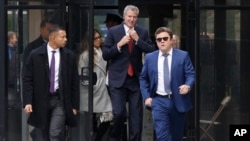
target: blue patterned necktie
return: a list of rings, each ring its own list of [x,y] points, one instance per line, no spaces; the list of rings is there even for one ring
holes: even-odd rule
[[[169,94],[171,91],[170,84],[170,80],[169,73],[170,75],[169,71],[168,62],[168,58],[167,58],[169,54],[163,54],[164,58],[165,56],[164,61],[164,65],[163,69],[164,75],[164,84],[165,92]]]
[[[50,68],[50,90],[49,88],[50,93],[54,93],[54,87],[55,73],[55,56],[54,56],[56,51],[52,51],[51,63]]]

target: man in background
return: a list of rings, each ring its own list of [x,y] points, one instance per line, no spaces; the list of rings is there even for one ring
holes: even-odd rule
[[[174,34],[173,35],[172,41],[173,43],[172,44],[173,48],[178,48],[179,50],[180,46],[180,40],[178,35]]]
[[[8,122],[9,120],[8,129],[8,139],[11,140],[19,140],[21,136],[20,132],[21,126],[21,100],[19,88],[19,80],[20,82],[19,76],[20,78],[19,71],[19,55],[17,43],[18,41],[17,33],[13,31],[8,31],[8,35],[7,33],[8,39],[8,86]]]
[[[41,21],[40,26],[40,33],[39,37],[27,45],[27,46],[24,51],[23,58],[23,63],[25,63],[30,53],[33,49],[35,49],[48,42],[49,28],[53,25],[52,21],[49,20],[49,19],[45,19]]]
[[[17,45],[17,36],[16,32],[10,31],[8,33],[8,54],[9,66],[8,83],[9,88],[13,89],[14,94],[16,90],[17,76],[17,58],[18,54]]]
[[[120,16],[115,14],[107,13],[105,22],[103,22],[107,25],[106,26],[108,29],[116,25],[118,25],[122,23],[123,22],[123,18]]]

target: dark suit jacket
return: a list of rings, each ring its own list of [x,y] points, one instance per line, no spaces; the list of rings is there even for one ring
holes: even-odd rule
[[[45,45],[45,42],[41,36],[39,36],[39,37],[27,45],[27,46],[24,51],[23,56],[23,62],[25,63],[31,51],[43,45],[44,43]]]
[[[134,28],[139,36],[139,39],[137,43],[133,42],[133,47],[131,55],[128,49],[128,44],[124,45],[121,49],[121,53],[117,48],[117,43],[126,35],[125,31],[124,26],[123,24],[120,24],[109,29],[108,34],[105,40],[104,45],[102,49],[103,53],[103,57],[107,62],[108,60],[109,85],[115,87],[121,87],[124,83],[127,75],[127,71],[129,63],[131,62],[136,76],[139,78],[142,66],[142,54],[143,52],[147,53],[156,50],[156,49],[155,45],[153,45],[149,36],[148,31],[139,26],[135,26]]]
[[[19,69],[18,60],[19,58],[18,53],[18,49],[15,45],[14,47],[8,46],[9,59],[8,64],[9,69],[8,70],[8,86],[11,88],[16,88],[17,84],[17,78],[19,78]]]
[[[46,117],[49,111],[48,107],[49,105],[49,84],[50,86],[49,77],[49,67],[47,51],[47,44],[46,44],[32,51],[29,56],[26,63],[24,64],[25,70],[23,77],[23,105],[32,104],[33,111],[30,115],[28,122],[29,124],[34,126],[38,128],[44,128],[48,122]],[[62,100],[66,113],[66,124],[70,125],[72,126],[76,124],[75,117],[73,113],[72,109],[79,109],[79,80],[77,68],[76,61],[74,54],[69,50],[65,48],[60,48],[60,53],[61,57],[60,64],[60,72],[59,81],[60,95],[62,96]]]
[[[180,86],[184,84],[188,85],[192,87],[195,81],[195,72],[189,56],[187,52],[177,49],[173,49],[171,71],[171,91],[172,89],[173,98],[175,106],[179,112],[185,112],[191,109],[192,107],[192,103],[191,98],[189,93],[185,95],[183,95],[179,94],[179,86]],[[145,63],[142,69],[141,75],[140,78],[140,87],[144,102],[147,98],[153,98],[156,93],[158,82],[158,60],[159,50],[153,52],[146,55],[145,59]]]

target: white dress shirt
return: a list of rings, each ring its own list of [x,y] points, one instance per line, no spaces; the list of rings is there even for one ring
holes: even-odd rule
[[[164,61],[165,57],[164,57],[162,52],[160,51],[159,50],[158,63],[158,84],[157,88],[156,93],[160,95],[165,95],[169,94],[165,92],[164,83],[164,74],[163,69],[164,63],[163,65]],[[167,56],[168,62],[169,73],[170,81],[171,83],[171,70],[172,54],[172,48],[168,53],[169,55]]]
[[[55,55],[55,75],[54,86],[54,90],[58,89],[59,87],[59,74],[60,58],[60,53],[59,49],[54,50],[53,48],[48,45],[50,44],[47,44],[47,50],[49,66],[50,67],[51,65],[52,51],[56,51],[54,55]]]

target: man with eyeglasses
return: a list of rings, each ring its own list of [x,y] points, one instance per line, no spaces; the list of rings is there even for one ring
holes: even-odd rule
[[[185,112],[191,110],[192,106],[191,96],[190,89],[194,85],[195,79],[195,72],[190,58],[188,52],[173,48],[172,46],[173,34],[169,28],[164,27],[160,27],[155,31],[156,42],[159,50],[149,53],[145,56],[145,60],[139,80],[140,80],[140,87],[144,103],[147,108],[152,111],[152,115],[155,133],[157,141],[182,141],[182,137],[184,136],[185,116]]]

